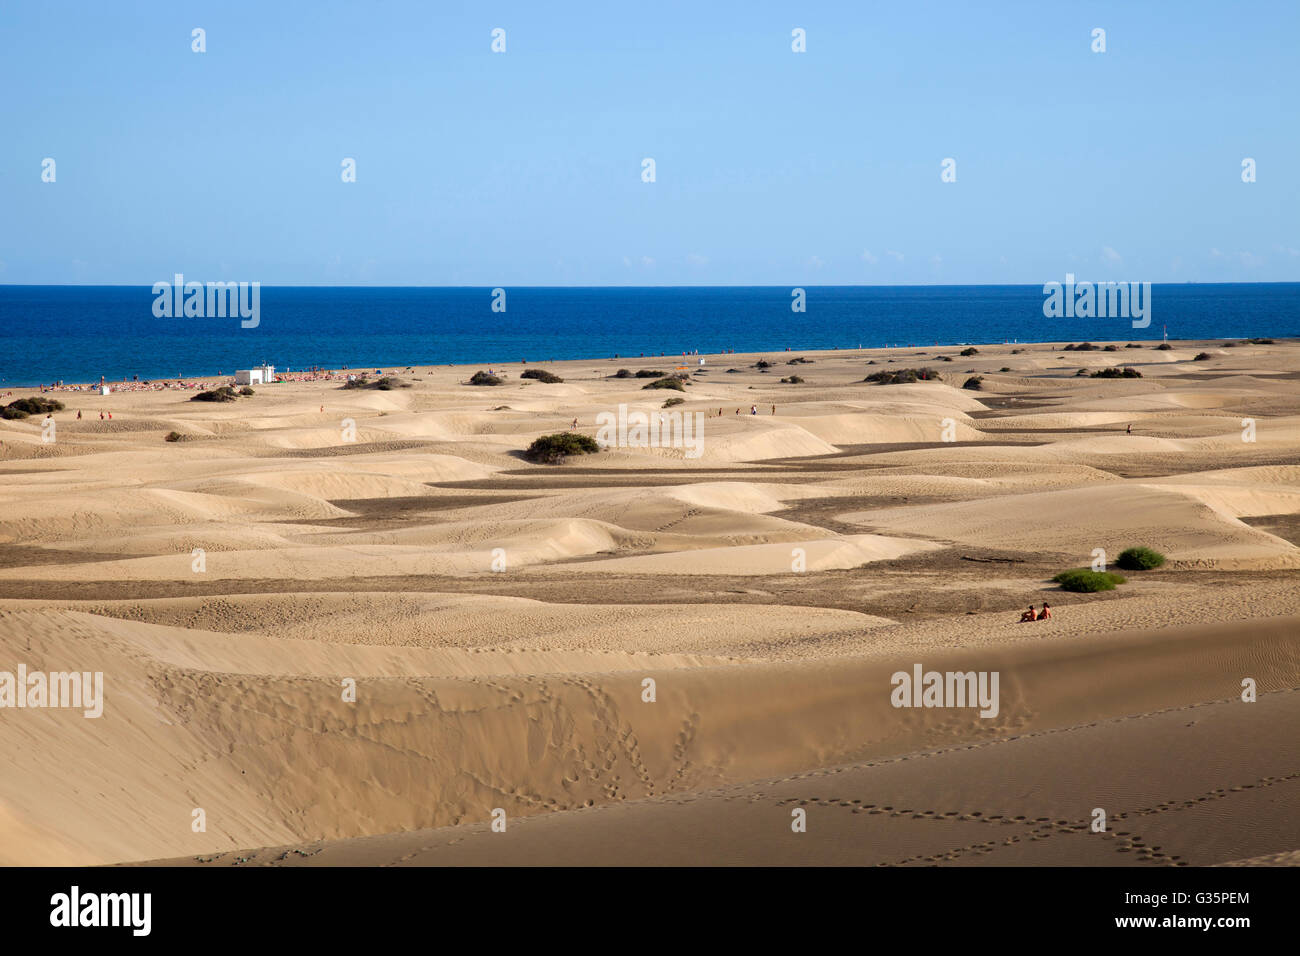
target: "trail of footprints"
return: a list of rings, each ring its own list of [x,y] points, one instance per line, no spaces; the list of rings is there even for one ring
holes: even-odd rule
[[[971,822],[996,827],[1010,826],[1018,829],[1001,838],[954,848],[941,853],[919,855],[877,865],[897,866],[921,863],[937,864],[954,861],[968,855],[992,853],[997,847],[1046,840],[1058,835],[1085,835],[1112,842],[1117,853],[1134,853],[1141,861],[1168,866],[1190,866],[1180,855],[1165,853],[1160,845],[1148,845],[1145,838],[1129,830],[1110,829],[1092,834],[1089,819],[1077,821],[1020,815],[987,814],[980,810],[964,811],[919,810],[888,805],[865,804],[860,800],[791,797],[776,801],[777,806],[797,805],[802,807],[847,808],[854,814],[882,815],[918,820]],[[1164,802],[1157,805],[1128,812],[1119,811],[1109,815],[1108,822],[1112,824],[1136,818],[1192,809],[1201,804],[1225,798],[1230,794],[1268,787],[1300,778],[1298,771],[1287,775],[1261,777],[1252,783],[1217,788],[1191,799]]]

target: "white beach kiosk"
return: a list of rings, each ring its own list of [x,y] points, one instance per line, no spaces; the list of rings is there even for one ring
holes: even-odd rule
[[[275,381],[275,366],[264,365],[250,369],[240,370],[235,371],[235,385],[269,384]]]

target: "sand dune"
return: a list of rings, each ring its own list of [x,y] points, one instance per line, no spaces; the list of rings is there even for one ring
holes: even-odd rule
[[[411,388],[347,391],[328,381],[270,384],[228,406],[191,403],[183,392],[59,393],[58,441],[42,442],[38,421],[0,421],[0,657],[10,666],[104,673],[103,717],[59,709],[0,710],[0,744],[12,768],[0,778],[0,859],[8,863],[193,862],[447,864],[477,863],[1286,864],[1296,851],[1296,692],[1300,687],[1300,353],[1294,344],[1221,350],[1220,343],[1181,343],[1170,351],[1064,353],[1058,345],[989,345],[951,365],[938,359],[956,348],[808,352],[802,384],[780,383],[788,357],[711,356],[676,410],[704,415],[699,457],[679,447],[616,447],[547,467],[522,457],[533,438],[571,428],[589,436],[620,403],[657,415],[666,396],[612,376],[620,366],[672,368],[673,358],[554,363],[564,385],[525,384],[512,364],[500,388],[463,385],[475,368],[425,367],[400,374]],[[891,675],[914,666],[1001,675],[997,713],[891,706]],[[1134,544],[1160,549],[1168,562],[1105,594],[1065,593],[1051,576]],[[886,387],[863,382],[869,372],[931,364],[944,380]],[[1088,379],[1074,371],[1131,362],[1141,380]],[[1028,603],[1053,605],[1052,621],[1017,623]],[[1086,828],[1096,806],[1112,817],[1106,835]],[[509,814],[506,835],[485,828],[494,807]],[[807,833],[790,832],[791,810],[807,811]],[[1241,700],[1244,679],[1257,683],[1258,702]],[[191,829],[193,809],[206,811],[206,833]]]

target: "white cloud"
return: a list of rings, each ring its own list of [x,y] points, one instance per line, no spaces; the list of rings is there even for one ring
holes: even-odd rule
[[[1117,263],[1124,261],[1122,257],[1114,248],[1107,246],[1103,246],[1101,252],[1102,257],[1106,262]]]
[[[862,260],[872,266],[878,262],[878,258],[869,250],[864,250],[861,256]]]
[[[887,255],[893,258],[898,262],[903,262],[905,258],[903,253],[893,250],[886,250],[886,255]]]

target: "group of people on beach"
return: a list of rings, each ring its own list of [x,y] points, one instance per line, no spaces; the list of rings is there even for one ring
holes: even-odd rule
[[[1045,620],[1050,620],[1052,616],[1050,605],[1044,603],[1041,610],[1036,613],[1033,605],[1031,604],[1026,611],[1022,612],[1019,622],[1029,622]]]

